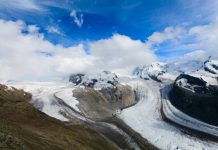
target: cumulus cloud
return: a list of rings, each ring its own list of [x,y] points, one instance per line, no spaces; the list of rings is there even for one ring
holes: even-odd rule
[[[218,57],[218,25],[218,21],[214,21],[216,22],[212,22],[206,25],[196,26],[192,27],[189,31],[189,35],[196,39],[195,40],[196,47],[200,48],[206,51],[208,51],[209,55],[213,55],[214,57]]]
[[[201,50],[198,50],[191,52],[183,55],[175,59],[171,60],[169,60],[169,62],[180,63],[186,63],[192,61],[199,61],[199,60],[203,62],[207,59],[209,58],[209,57],[205,51]]]
[[[156,32],[150,36],[146,42],[143,42],[139,40],[134,40],[127,36],[116,34],[109,38],[87,43],[89,50],[88,55],[84,49],[83,44],[68,47],[64,47],[61,45],[56,45],[46,40],[43,34],[39,32],[39,27],[35,25],[27,25],[21,21],[8,21],[0,20],[0,67],[0,79],[50,79],[63,77],[75,73],[83,73],[92,71],[107,70],[122,74],[129,74],[137,66],[151,63],[157,60],[153,46],[158,45],[168,40],[174,40],[178,42],[177,46],[187,48],[187,43],[185,41],[192,39],[188,46],[191,42],[193,52],[182,57],[182,60],[198,59],[207,58],[210,54],[213,57],[218,57],[217,45],[218,37],[218,23],[215,21],[206,25],[190,27],[190,28],[181,27],[179,28],[174,27],[167,28],[162,32]]]
[[[181,35],[182,33],[182,29],[178,27],[168,27],[166,28],[165,28],[163,32],[154,32],[151,36],[150,35],[147,39],[146,43],[147,47],[151,48],[151,47],[162,43],[168,40],[178,39]]]
[[[152,62],[156,61],[156,57],[154,53],[148,49],[144,43],[138,40],[133,40],[127,36],[116,34],[111,37],[112,38],[105,39],[90,43],[90,51],[91,55],[95,56],[97,62],[95,63],[101,68],[109,69],[114,71],[117,72],[126,74],[131,72],[133,68],[137,66],[138,65],[149,64]]]
[[[218,58],[218,5],[218,1],[210,0],[206,1],[200,0],[196,0],[190,3],[189,1],[182,1],[183,6],[187,7],[193,11],[189,15],[196,14],[193,16],[199,17],[201,23],[197,22],[186,22],[176,26],[177,27],[167,27],[164,31],[160,32],[155,32],[148,38],[146,42],[147,46],[159,53],[163,54],[166,57],[172,59],[177,58],[186,53],[192,54],[193,59],[195,59],[195,54],[197,59],[201,55],[203,59],[202,50],[206,57],[211,56],[214,58]],[[197,50],[199,52],[200,49],[200,53],[196,53]],[[193,18],[194,21],[197,18]],[[185,57],[189,57],[186,54]]]
[[[151,49],[156,52],[159,52],[167,54],[168,58],[173,59],[187,53],[191,53],[197,51],[204,51],[206,56],[206,57],[211,56],[214,58],[218,58],[218,20],[216,19],[215,19],[208,23],[209,24],[191,26],[169,27],[168,27],[162,32],[155,32],[150,36],[147,39],[146,43],[147,48]],[[198,59],[199,53],[192,53],[196,55]],[[160,45],[163,44],[164,42],[164,45]]]
[[[76,11],[77,10],[72,10],[72,12],[70,14],[71,17],[73,17],[74,22],[78,27],[82,27],[84,21],[83,18],[83,14],[78,15]]]
[[[19,21],[16,22],[0,20],[0,39],[1,37],[0,44],[0,79],[26,79],[58,77],[66,75],[70,73],[81,72],[85,70],[89,67],[91,63],[91,59],[85,53],[81,44],[76,46],[65,48],[60,45],[55,45],[44,39],[43,35],[35,31],[36,28],[32,26],[26,26],[23,22]],[[28,30],[28,27],[30,32],[27,34],[22,33],[23,30]],[[52,55],[52,57],[48,57],[48,55],[44,55],[44,53],[48,53]]]
[[[45,29],[49,32],[47,33],[53,33],[61,35],[63,34],[59,31],[59,29],[53,26],[49,26]]]
[[[119,73],[125,73],[130,72],[132,68],[141,64],[151,63],[151,62],[156,60],[154,53],[148,50],[143,42],[137,40],[133,40],[126,36],[116,34],[110,38],[88,43],[90,47],[90,52],[88,55],[85,51],[82,44],[69,47],[64,47],[61,45],[55,45],[44,38],[43,34],[39,33],[39,28],[34,25],[27,25],[21,21],[8,21],[0,20],[0,60],[0,80],[17,79],[23,80],[32,79],[51,79],[65,77],[73,73],[83,73],[91,71],[105,70],[116,71]]]

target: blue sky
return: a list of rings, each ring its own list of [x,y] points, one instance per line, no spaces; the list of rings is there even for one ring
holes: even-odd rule
[[[112,34],[116,33],[129,36],[133,39],[138,39],[143,41],[154,32],[163,30],[169,26],[177,26],[183,24],[193,25],[194,24],[203,24],[207,22],[208,17],[204,17],[208,14],[200,7],[203,5],[203,1],[173,0],[139,0],[135,1],[129,0],[63,0],[54,0],[51,2],[50,0],[46,0],[42,2],[33,0],[32,2],[37,8],[34,9],[22,8],[22,5],[16,7],[16,0],[15,0],[13,4],[6,4],[0,7],[0,18],[8,20],[15,20],[19,19],[23,20],[28,24],[36,24],[45,35],[47,39],[54,43],[59,43],[69,47],[73,43],[90,40],[97,40],[110,37]],[[83,15],[83,23],[81,27],[78,27],[74,22],[70,14],[72,10],[75,10],[78,16]],[[48,26],[52,26],[58,29],[63,34],[58,34],[48,33],[46,30]],[[1,3],[7,3],[5,0]]]
[[[194,54],[218,56],[217,50],[218,44],[218,2],[213,0],[138,0],[136,1],[130,0],[45,0],[41,1],[35,0],[0,0],[0,65],[5,67],[0,70],[2,72],[6,72],[1,78],[12,75],[13,70],[17,70],[22,78],[33,74],[39,78],[53,74],[58,76],[67,75],[74,72],[82,72],[96,68],[121,72],[128,70],[130,71],[138,65],[149,64],[156,61],[167,61],[181,57],[186,54],[192,53]],[[36,73],[31,67],[33,65],[37,66],[42,69]],[[21,60],[29,60],[28,65]]]

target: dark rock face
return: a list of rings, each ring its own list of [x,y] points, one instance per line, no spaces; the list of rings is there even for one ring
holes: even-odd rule
[[[186,74],[182,74],[178,77],[177,78],[175,82],[177,82],[177,86],[182,87],[182,82],[181,83],[180,79],[184,79],[187,80],[187,84],[185,85],[183,85],[184,87],[182,88],[186,88],[194,91],[195,93],[202,94],[216,95],[218,91],[217,90],[217,86],[213,85],[207,85],[207,82],[200,78],[194,77]]]
[[[96,79],[92,79],[86,82],[85,80],[83,83],[83,77],[86,75],[84,74],[74,74],[70,76],[69,81],[70,82],[74,83],[75,85],[79,85],[80,84],[86,87],[93,88],[96,82],[98,82],[98,80]]]
[[[100,91],[109,101],[114,102],[120,101],[122,98],[122,93],[118,90],[117,86],[116,88],[111,87],[113,88],[102,88]]]
[[[101,72],[96,73],[79,74],[74,74],[70,76],[69,81],[70,82],[74,83],[76,85],[81,85],[85,87],[91,88],[95,88],[110,87],[115,87],[118,83],[118,76],[115,74],[108,71],[103,71]]]
[[[204,62],[204,70],[213,74],[217,74],[218,72],[218,66],[217,61],[211,61],[210,59]]]
[[[132,88],[126,85],[118,85],[115,87],[104,87],[100,90],[96,90],[92,88],[78,88],[73,91],[73,96],[75,96],[79,102],[78,106],[81,112],[89,118],[100,120],[105,118],[112,117],[116,112],[118,110],[126,108],[136,104],[137,100],[137,94],[136,92],[132,90]]]
[[[177,76],[176,82],[177,80],[179,85],[177,86],[181,86],[182,84],[182,82],[178,80],[182,79],[186,79],[187,80],[187,84],[183,87],[190,89],[193,89],[195,92],[200,93],[204,93],[208,92],[206,85],[206,82],[198,78],[190,76],[190,75],[185,74],[181,74],[178,78]]]
[[[217,74],[215,72],[211,70],[206,67],[204,67],[204,70],[213,74]]]
[[[84,85],[86,87],[93,88],[97,81],[98,83],[98,80],[96,79],[91,79],[91,81],[87,82],[83,82],[82,85]]]
[[[135,75],[142,79],[146,80],[150,80],[150,79],[155,81],[158,82],[162,82],[162,79],[161,79],[166,72],[167,74],[167,69],[166,71],[167,65],[159,63],[154,63],[150,65],[146,65],[142,67],[136,67],[133,72],[133,75]]]
[[[149,75],[149,77],[153,80],[158,82],[162,82],[159,78],[158,80],[158,76],[153,75]],[[146,80],[146,79],[145,78],[145,80]]]
[[[218,69],[218,65],[216,64],[212,64],[212,67],[216,69],[217,71]]]
[[[201,79],[188,75],[182,74],[176,80],[173,86],[173,88],[169,94],[170,99],[172,104],[177,108],[187,114],[195,118],[210,124],[218,126],[218,86],[207,85],[207,83]],[[186,79],[187,81],[187,85],[183,86],[179,82],[180,79]],[[188,90],[191,89],[193,90]]]
[[[82,77],[85,75],[83,74],[74,74],[70,76],[69,81],[70,82],[74,83],[76,85],[80,84],[82,81]]]

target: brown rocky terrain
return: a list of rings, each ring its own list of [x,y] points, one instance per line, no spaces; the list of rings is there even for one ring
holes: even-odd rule
[[[136,95],[134,91],[128,86],[121,85],[117,85],[116,88],[111,87],[107,88],[103,88],[100,90],[96,90],[92,88],[79,88],[74,90],[73,92],[75,97],[79,100],[79,104],[78,106],[80,110],[86,117],[98,120],[99,120],[114,116],[116,112],[117,111],[135,104],[137,101]]]
[[[31,98],[30,94],[25,92],[22,90],[18,90],[14,88],[9,88],[3,85],[0,85],[0,150],[14,150],[12,149],[20,150],[68,150],[72,149],[83,150],[97,150],[106,149],[110,150],[114,149],[118,149],[116,146],[99,133],[92,129],[84,125],[79,125],[67,126],[62,122],[58,120],[48,116],[36,109],[30,104],[28,102]]]

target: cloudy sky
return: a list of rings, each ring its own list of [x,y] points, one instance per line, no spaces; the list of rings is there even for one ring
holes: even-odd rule
[[[65,77],[72,73],[77,73],[101,70],[110,70],[122,74],[130,74],[133,68],[140,65],[149,64],[156,61],[164,61],[175,60],[180,57],[191,56],[198,58],[211,56],[218,57],[218,2],[214,0],[141,0],[134,1],[130,0],[61,0],[45,0],[41,1],[35,0],[0,0],[0,80],[44,80]]]

